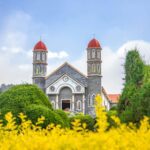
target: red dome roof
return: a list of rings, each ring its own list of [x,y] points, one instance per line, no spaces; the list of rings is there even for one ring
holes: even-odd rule
[[[94,38],[89,42],[88,47],[89,48],[101,48],[99,41]]]
[[[47,48],[45,44],[40,40],[34,47],[34,51],[47,51]]]

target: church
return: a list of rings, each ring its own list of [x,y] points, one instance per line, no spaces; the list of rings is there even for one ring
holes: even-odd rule
[[[88,114],[92,116],[95,116],[94,104],[96,95],[99,94],[101,95],[103,100],[102,105],[105,106],[106,110],[109,110],[110,108],[118,103],[119,95],[120,94],[107,94],[105,90],[102,86],[102,76],[101,65],[102,67],[101,54],[102,48],[99,41],[97,39],[93,38],[94,39],[90,40],[87,46],[87,76],[85,75],[76,68],[67,62],[63,64],[58,68],[48,75],[47,74],[47,59],[48,50],[46,46],[41,40],[34,46],[33,53],[33,84],[37,85],[45,92],[52,104],[54,109],[60,109],[74,113],[79,113]]]

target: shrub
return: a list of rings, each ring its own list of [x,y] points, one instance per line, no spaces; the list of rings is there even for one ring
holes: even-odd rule
[[[59,110],[55,110],[55,114],[56,113],[62,118],[64,126],[67,127],[69,127],[70,126],[69,121],[69,119],[66,113],[67,112],[62,111],[64,110],[57,109]]]
[[[33,124],[35,124],[40,117],[43,116],[45,117],[44,124],[43,122],[42,127],[44,127],[44,128],[51,123],[54,123],[56,125],[58,124],[62,126],[63,127],[65,126],[63,120],[59,115],[60,114],[58,114],[46,107],[41,105],[37,105],[33,104],[34,105],[31,105],[28,107],[27,108],[26,114],[29,119],[32,120]]]
[[[14,120],[11,113],[8,113],[6,116],[8,123],[6,126],[2,126],[2,124],[0,121],[0,148],[3,150],[18,150],[23,149],[28,150],[28,149],[32,150],[36,149],[53,150],[85,150],[89,149],[90,150],[94,149],[99,150],[104,150],[108,149],[117,150],[119,149],[124,150],[128,149],[135,150],[150,150],[150,127],[149,118],[145,117],[144,120],[141,120],[141,124],[139,128],[138,128],[132,123],[128,126],[124,124],[119,123],[119,118],[115,118],[114,122],[115,121],[118,126],[117,128],[111,128],[106,132],[107,120],[105,120],[106,114],[104,110],[98,104],[99,110],[97,109],[97,119],[97,123],[100,125],[95,132],[88,131],[81,127],[78,122],[74,123],[74,127],[73,130],[68,129],[64,129],[57,127],[53,127],[45,129],[41,129],[38,125],[31,129],[31,125],[28,121],[16,126],[13,120]],[[76,129],[80,127],[80,131]],[[19,117],[22,118],[24,117]]]
[[[86,123],[87,127],[87,129],[92,130],[94,130],[95,121],[94,117],[93,119],[90,115],[85,115],[79,114],[81,115],[76,115],[72,117],[70,117],[70,126],[72,127],[71,121],[72,122],[76,121],[75,120],[75,119],[79,119],[81,123],[81,124]]]
[[[116,127],[116,123],[115,122],[112,118],[112,116],[117,116],[116,106],[115,108],[114,106],[115,109],[109,110],[107,113],[107,120],[109,124],[108,129],[112,127]],[[113,108],[113,107],[112,107],[112,108]]]
[[[47,97],[42,90],[39,89],[36,85],[24,84],[23,85],[19,85],[11,87],[10,89],[5,92],[4,91],[1,95],[0,93],[0,106],[1,118],[8,112],[12,112],[15,117],[21,112],[25,114],[29,106],[34,104],[35,105],[40,105],[42,108],[42,106],[48,109],[52,110],[52,106]],[[17,123],[19,121],[17,117]]]
[[[14,108],[14,109],[18,108],[22,111],[28,106],[31,104],[36,104],[45,106],[51,109],[52,109],[51,103],[49,101],[47,97],[41,89],[40,89],[35,85],[26,84],[24,85],[20,85],[14,86],[5,92],[0,95],[0,108]]]
[[[112,106],[110,109],[110,110],[115,111],[117,111],[118,107],[117,109],[117,106]]]

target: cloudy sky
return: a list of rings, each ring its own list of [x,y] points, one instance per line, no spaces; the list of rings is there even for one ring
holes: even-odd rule
[[[8,84],[13,83],[22,83],[27,82],[31,83],[32,73],[32,52],[34,45],[38,42],[41,36],[47,46],[49,51],[49,61],[48,74],[54,69],[66,61],[67,61],[86,74],[86,48],[89,41],[95,36],[100,42],[103,49],[102,52],[102,65],[103,85],[108,93],[120,93],[122,88],[123,83],[122,79],[124,75],[123,65],[126,52],[137,47],[142,57],[146,63],[150,63],[150,0],[31,0],[0,0],[0,84],[4,83]]]

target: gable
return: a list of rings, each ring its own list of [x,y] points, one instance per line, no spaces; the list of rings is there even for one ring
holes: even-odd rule
[[[76,93],[77,94],[81,93],[85,93],[85,87],[78,82],[73,79],[67,75],[65,73],[63,76],[53,83],[46,88],[46,94],[59,94],[60,90],[64,87],[69,87],[71,89],[72,93]]]
[[[87,77],[81,73],[76,69],[69,64],[68,63],[64,63],[63,65],[58,68],[58,69],[48,76],[46,78],[46,88],[50,85],[55,82],[61,77],[65,74],[72,78],[74,80],[78,82],[85,87],[87,87]]]

